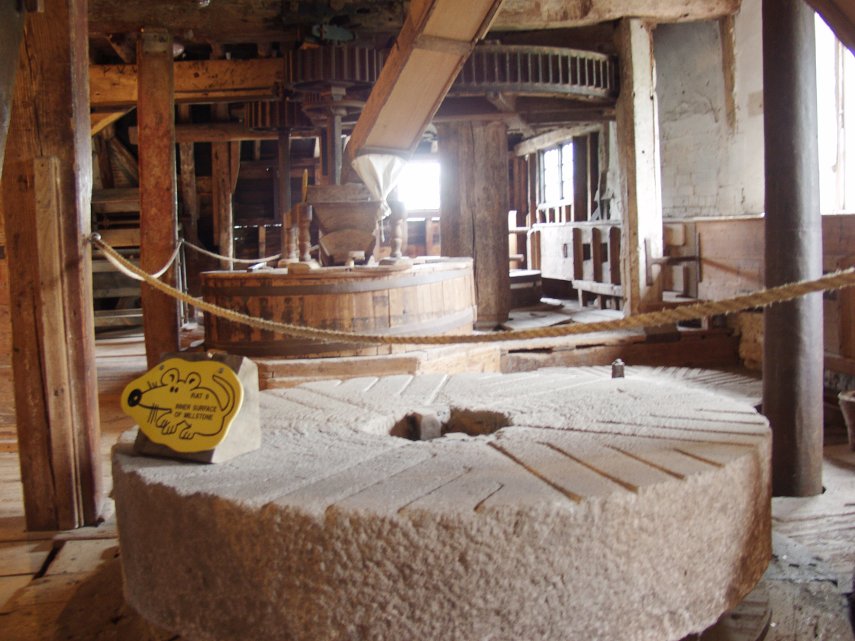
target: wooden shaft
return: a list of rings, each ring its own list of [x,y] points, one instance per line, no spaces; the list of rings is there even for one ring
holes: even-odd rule
[[[396,258],[402,257],[405,246],[404,246],[406,231],[406,209],[403,203],[398,200],[392,200],[389,203],[391,209],[390,220],[392,228],[392,237],[390,242],[391,248],[391,257]]]
[[[176,242],[176,197],[173,98],[172,39],[168,31],[161,29],[144,29],[138,42],[138,61],[139,99],[137,109],[139,144],[141,267],[150,273],[160,270],[172,255]],[[163,354],[178,351],[178,307],[175,300],[145,284],[141,288],[147,363],[151,368],[160,361]],[[175,271],[172,267],[162,278],[169,283],[175,284]]]
[[[290,131],[281,131],[278,138],[277,170],[278,200],[277,205],[282,226],[281,239],[281,258],[285,260],[292,260],[296,258],[296,246],[295,227],[292,223],[292,208],[291,171],[290,148]]]
[[[590,215],[589,202],[589,180],[588,176],[589,168],[589,138],[585,136],[578,136],[573,139],[573,217],[574,221],[579,222],[588,220]]]
[[[841,290],[838,295],[840,303],[839,322],[840,346],[840,355],[849,359],[855,359],[855,286]],[[844,268],[855,267],[855,252],[852,255],[845,257],[839,261],[838,268]]]
[[[231,171],[229,143],[212,143],[212,184],[214,211],[215,231],[219,254],[226,257],[233,257],[232,197],[231,184]],[[232,263],[223,259],[220,264],[220,268],[224,270],[232,270]]]
[[[24,18],[24,12],[17,2],[7,1],[0,3],[0,60],[4,61],[0,68],[0,176],[2,178],[4,153],[11,112],[15,77],[20,42],[23,34]]]
[[[179,143],[181,201],[183,205],[182,223],[184,228],[184,235],[190,242],[198,245],[198,216],[199,212],[196,182],[196,174],[194,152],[194,143]],[[178,110],[179,121],[189,123],[191,118],[190,105],[179,105]]]
[[[305,203],[301,203],[295,208],[298,213],[299,237],[299,257],[300,261],[307,262],[311,260],[311,256],[310,252],[311,246],[310,227],[312,218],[312,206]]]
[[[337,185],[341,184],[342,164],[343,147],[342,146],[342,119],[340,114],[333,110],[329,118],[329,122],[325,132],[325,150],[327,174],[327,184],[332,184]]]
[[[819,277],[822,267],[822,248],[817,149],[817,122],[814,14],[802,0],[763,0],[763,34],[766,183],[765,260],[766,286]],[[822,492],[823,371],[822,296],[813,294],[793,302],[772,306],[765,311],[763,412],[769,418],[773,431],[773,491],[775,495],[808,496]]]
[[[659,309],[662,299],[660,269],[657,265],[650,270],[653,276],[651,283],[647,279],[647,261],[662,256],[662,212],[657,110],[652,35],[652,26],[638,19],[625,19],[620,21],[616,33],[616,43],[620,60],[620,93],[616,107],[616,123],[621,165],[625,181],[623,229],[624,233],[623,279],[626,314],[634,314]]]

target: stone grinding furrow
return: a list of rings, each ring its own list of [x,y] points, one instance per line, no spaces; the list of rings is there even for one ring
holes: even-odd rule
[[[394,408],[395,401],[400,398],[402,393],[414,379],[411,375],[401,375],[381,378],[369,377],[349,380],[329,389],[323,389],[313,388],[314,392],[338,402],[352,405],[373,412],[387,414],[389,410]]]
[[[420,464],[432,456],[427,448],[420,448],[407,444],[366,459],[348,467],[320,477],[296,489],[292,492],[278,497],[274,504],[281,507],[288,506],[298,508],[319,517],[332,505],[377,484],[381,484],[403,471]]]
[[[680,452],[677,448],[686,444],[674,441],[670,449],[662,448],[645,448],[619,447],[620,451],[637,459],[679,478],[684,479],[691,476],[708,473],[712,467],[716,466]]]
[[[595,472],[558,451],[540,443],[511,437],[498,439],[494,444],[497,449],[522,465],[530,472],[564,493],[574,501],[579,502],[588,498],[610,495],[619,490],[627,490],[610,479]]]
[[[503,481],[494,474],[486,474],[480,469],[470,469],[461,476],[437,488],[428,494],[413,501],[401,509],[402,515],[407,515],[422,512],[430,514],[446,513],[457,514],[472,511],[476,511],[482,507],[487,500],[504,487]]]
[[[434,403],[437,396],[447,383],[450,377],[444,374],[428,374],[414,377],[413,381],[404,389],[400,397],[402,402],[429,405]]]
[[[637,460],[619,452],[619,456],[614,455],[618,451],[605,446],[593,443],[580,447],[572,439],[559,432],[542,436],[541,441],[586,466],[609,478],[620,485],[636,493],[642,487],[659,484],[667,481],[669,477],[665,472],[642,463]]]
[[[500,480],[502,487],[492,495],[483,498],[477,506],[477,510],[486,513],[492,511],[515,511],[535,499],[545,509],[566,509],[572,505],[566,494],[531,473],[521,465],[493,447],[488,446],[479,451],[481,465],[471,471],[468,475]]]
[[[355,511],[368,511],[379,516],[396,514],[400,509],[461,476],[468,470],[464,462],[456,458],[449,460],[438,457],[434,451],[431,456],[422,461],[384,479],[338,502],[329,508],[346,512]]]
[[[715,465],[724,466],[744,456],[750,455],[754,452],[754,448],[748,445],[732,443],[722,443],[710,444],[707,443],[703,444],[682,444],[677,447],[677,451]]]

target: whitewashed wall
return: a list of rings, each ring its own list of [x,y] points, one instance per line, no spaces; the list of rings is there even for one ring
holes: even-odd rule
[[[734,33],[736,66],[734,98],[735,118],[732,124],[728,123],[720,30],[718,22],[659,25],[654,33],[659,108],[663,203],[663,217],[670,218],[705,216],[730,216],[761,213],[764,209],[762,66],[760,0],[744,0],[742,10],[736,17]]]

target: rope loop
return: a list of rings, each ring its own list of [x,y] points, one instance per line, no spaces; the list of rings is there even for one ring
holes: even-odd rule
[[[531,340],[662,325],[717,315],[729,314],[754,308],[762,308],[810,294],[830,290],[837,290],[855,285],[855,267],[837,271],[813,280],[787,284],[720,301],[708,301],[606,321],[555,326],[506,332],[457,335],[436,335],[418,336],[363,334],[321,329],[285,323],[254,317],[213,304],[180,291],[128,261],[94,233],[89,241],[101,250],[113,265],[121,265],[123,273],[130,272],[157,290],[215,316],[234,322],[245,324],[257,329],[326,342],[343,342],[356,344],[411,345],[439,345],[485,343]]]
[[[196,252],[219,260],[228,262],[231,264],[258,264],[265,263],[277,260],[281,257],[281,253],[268,257],[253,259],[241,259],[230,257],[226,257],[193,244],[186,240],[182,239],[179,242],[189,248]]]

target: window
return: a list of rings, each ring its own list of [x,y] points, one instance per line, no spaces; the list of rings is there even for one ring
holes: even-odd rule
[[[849,50],[844,47],[818,15],[816,19],[818,126],[820,189],[820,207],[823,214],[846,210],[855,212],[855,58]]]
[[[408,212],[429,211],[438,211],[440,207],[440,163],[438,159],[420,159],[408,162],[402,173],[397,186],[398,199],[404,203]]]
[[[560,145],[541,152],[541,190],[540,195],[542,203],[554,204],[567,201],[571,202],[573,198],[573,145],[571,140]]]

